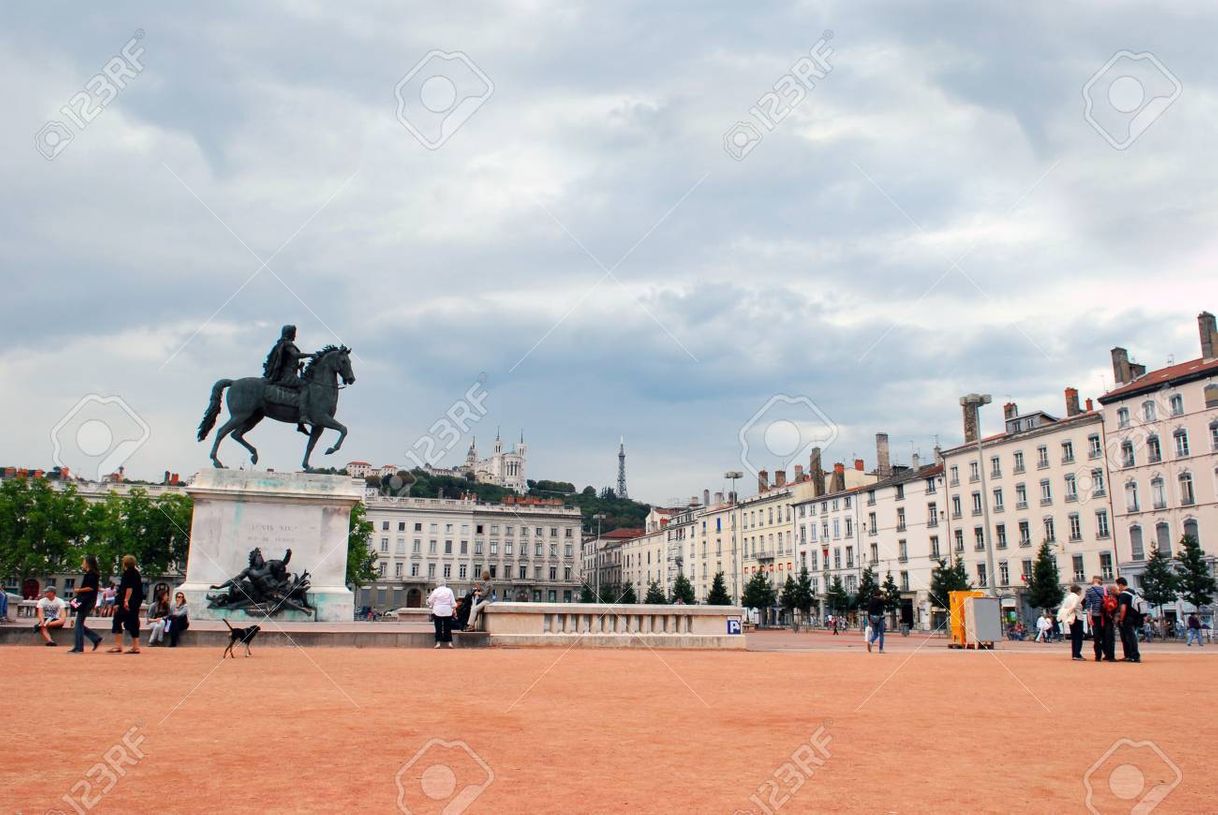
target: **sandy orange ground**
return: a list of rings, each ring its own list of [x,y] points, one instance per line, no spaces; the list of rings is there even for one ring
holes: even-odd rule
[[[1143,665],[1071,663],[1063,646],[1011,645],[995,653],[948,651],[943,640],[890,639],[889,654],[867,655],[856,636],[750,634],[750,647],[780,650],[737,652],[554,649],[408,650],[261,648],[248,658],[220,662],[211,649],[146,650],[141,656],[64,655],[64,648],[2,648],[4,750],[0,765],[0,803],[7,812],[77,811],[62,799],[86,775],[109,747],[138,725],[144,755],[90,811],[107,813],[397,812],[399,770],[432,738],[463,741],[489,768],[494,778],[473,801],[469,812],[764,813],[750,795],[784,800],[779,812],[1084,812],[1084,776],[1117,739],[1152,740],[1183,773],[1155,813],[1218,812],[1217,722],[1209,700],[1218,675],[1218,647],[1146,646]],[[441,793],[454,782],[472,796],[487,777],[477,758],[435,746],[403,773],[411,812],[440,812],[419,786]],[[1094,778],[1100,790],[1146,778],[1172,781],[1174,772],[1146,748],[1109,761]],[[824,723],[830,757],[808,777],[783,764]],[[1108,795],[1099,812],[1131,811],[1130,805]],[[783,781],[779,791],[765,784],[777,772]]]

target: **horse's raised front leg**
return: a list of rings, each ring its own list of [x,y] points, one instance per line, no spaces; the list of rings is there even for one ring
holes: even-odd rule
[[[325,455],[330,455],[340,449],[347,434],[347,427],[335,419],[331,416],[326,416],[319,419],[319,423],[323,428],[327,428],[339,431],[339,437],[333,445],[325,450]]]

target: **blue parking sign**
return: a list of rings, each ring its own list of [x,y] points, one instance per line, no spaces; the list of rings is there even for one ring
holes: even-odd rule
[[[737,635],[741,634],[741,621],[738,619],[727,619],[727,635]]]

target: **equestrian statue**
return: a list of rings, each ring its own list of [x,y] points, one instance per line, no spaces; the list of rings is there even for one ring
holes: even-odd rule
[[[341,449],[348,428],[335,419],[339,387],[355,383],[350,360],[350,348],[330,345],[312,354],[302,353],[295,343],[296,326],[286,325],[264,363],[263,376],[219,380],[213,385],[210,401],[198,430],[198,441],[203,441],[214,427],[221,410],[221,398],[226,388],[229,417],[216,433],[210,456],[214,467],[224,467],[216,455],[221,441],[229,435],[250,452],[253,465],[258,461],[258,450],[243,437],[265,417],[297,426],[298,431],[307,435],[308,440],[302,465],[305,471],[311,471],[310,456],[323,431],[328,428],[339,432],[338,440],[324,452],[327,456]]]

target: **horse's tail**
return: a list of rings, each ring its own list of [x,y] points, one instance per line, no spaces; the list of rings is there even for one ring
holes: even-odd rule
[[[197,438],[200,442],[204,440],[214,426],[221,410],[221,399],[224,389],[233,384],[233,379],[220,379],[213,386],[209,404],[199,425]]]

